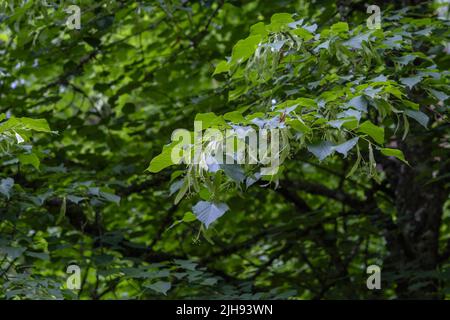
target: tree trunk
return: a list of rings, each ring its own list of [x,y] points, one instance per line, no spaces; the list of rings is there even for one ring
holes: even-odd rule
[[[433,177],[433,173],[439,172],[445,159],[433,158],[432,151],[439,149],[438,142],[429,132],[423,135],[411,137],[401,146],[412,167],[398,163],[391,169],[397,170],[396,174],[390,174],[389,176],[391,186],[395,192],[395,202],[397,213],[396,227],[388,231],[387,238],[389,253],[389,257],[386,263],[386,267],[395,273],[394,281],[398,298],[403,299],[412,299],[416,298],[433,299],[439,298],[439,289],[436,277],[439,263],[439,233],[444,204],[448,196],[448,192],[440,182],[429,183]]]

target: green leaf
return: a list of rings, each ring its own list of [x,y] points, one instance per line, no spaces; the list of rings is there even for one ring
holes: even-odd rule
[[[166,144],[163,148],[162,153],[152,159],[150,163],[148,168],[146,170],[152,173],[156,173],[174,164],[176,164],[172,162],[172,157],[171,155],[173,147],[174,149],[175,144],[174,143],[167,145]]]
[[[216,284],[218,281],[218,279],[216,278],[209,278],[205,279],[202,283],[202,285],[212,286]]]
[[[422,77],[420,76],[413,76],[415,77],[400,78],[400,82],[405,85],[410,89],[420,82],[422,79]]]
[[[332,120],[327,122],[331,127],[339,129],[343,126],[342,125],[348,120],[344,119],[340,119],[338,120]],[[352,120],[354,120],[353,118]]]
[[[327,141],[323,141],[317,144],[309,145],[308,144],[307,148],[310,152],[314,154],[319,160],[320,161],[324,160],[327,157],[333,153],[334,149],[333,150],[334,145],[331,142]]]
[[[449,96],[445,93],[437,90],[431,89],[429,89],[430,93],[432,93],[432,95],[438,99],[438,100],[443,101],[447,100]]]
[[[51,131],[47,122],[45,119],[34,119],[25,117],[19,118],[11,117],[6,121],[0,124],[0,134],[8,130],[15,129],[19,129],[32,130],[42,132],[51,132]]]
[[[239,40],[233,48],[232,53],[232,60],[230,60],[234,63],[241,63],[245,61],[254,54],[258,44],[260,43],[262,39],[262,35],[256,34],[258,35],[253,35],[243,40]]]
[[[345,22],[340,22],[333,24],[331,27],[331,31],[333,31],[335,33],[347,32],[349,31],[349,27],[347,23]]]
[[[288,121],[287,119],[287,124],[293,128],[297,131],[301,132],[305,134],[310,132],[312,131],[311,128],[298,119],[289,119]]]
[[[228,62],[226,61],[220,61],[222,62],[218,63],[213,74],[214,75],[219,74],[225,72],[229,72],[230,70],[230,66]]]
[[[18,119],[22,122],[23,126],[24,125],[29,129],[42,132],[51,132],[51,130],[46,120],[44,119],[35,119],[23,117]]]
[[[314,37],[312,33],[305,29],[301,27],[298,27],[298,28],[291,31],[294,34],[298,36],[304,40],[304,41],[308,41],[312,39]]]
[[[197,218],[191,211],[185,213],[182,220],[184,221],[182,222],[192,222],[197,220]]]
[[[79,197],[75,195],[69,195],[68,194],[67,199],[70,201],[76,204],[77,204],[86,198],[82,197]]]
[[[267,31],[263,22],[258,22],[250,27],[250,34],[253,35],[258,35],[258,34],[264,37],[267,35]]]
[[[206,201],[210,200],[212,195],[210,191],[209,191],[207,187],[203,187],[203,189],[202,187],[199,193],[199,195],[201,199]]]
[[[367,103],[366,99],[362,96],[356,96],[346,103],[347,108],[348,107],[352,107],[362,112],[367,112]]]
[[[267,27],[267,29],[272,32],[278,32],[283,30],[289,23],[294,22],[294,19],[293,19],[291,14],[287,13],[277,13],[271,16],[271,22]]]
[[[345,46],[356,49],[362,49],[362,42],[368,42],[370,34],[366,33],[367,34],[360,34],[353,37],[343,43]]]
[[[381,148],[380,150],[382,154],[386,155],[387,156],[391,156],[395,157],[404,162],[407,164],[409,164],[406,160],[402,151],[398,149],[385,148]]]
[[[226,124],[223,118],[220,116],[215,115],[212,111],[208,113],[200,113],[196,115],[195,120],[195,121],[203,123],[202,124],[202,129],[206,129],[211,127],[215,127],[220,125],[224,125]]]
[[[327,40],[320,44],[315,48],[314,47],[314,52],[319,52],[321,48],[322,49],[329,50],[330,42],[330,40]]]
[[[307,146],[307,149],[317,157],[321,161],[336,151],[340,153],[345,157],[347,157],[348,152],[357,144],[359,137],[354,138],[349,140],[341,144],[337,145],[329,141],[324,141],[317,144]]]
[[[108,192],[100,191],[99,194],[102,198],[110,202],[116,203],[118,206],[120,203],[120,201],[121,197],[114,194]]]
[[[14,180],[11,178],[0,179],[0,193],[3,194],[8,200],[10,197],[10,192],[14,184]]]
[[[51,260],[48,253],[34,252],[27,251],[26,253],[25,251],[25,255],[42,260],[47,261]]]
[[[314,99],[309,98],[305,98],[303,97],[295,100],[295,104],[298,104],[299,106],[310,107],[317,107],[317,104]]]
[[[181,188],[185,180],[184,179],[180,179],[171,184],[169,190],[170,191],[169,196],[171,196]]]
[[[17,118],[13,117],[11,117],[6,121],[0,124],[0,134],[14,128],[20,128],[21,124],[21,123]]]
[[[427,128],[428,123],[429,121],[429,117],[424,113],[420,111],[412,110],[405,110],[405,114],[417,121],[420,124],[424,127]]]
[[[368,96],[374,100],[377,95],[382,89],[383,88],[374,88],[371,86],[370,86],[365,89],[364,90],[364,94]]]
[[[341,144],[335,146],[333,149],[338,152],[342,154],[344,157],[345,158],[347,157],[347,153],[358,143],[359,137],[355,137],[355,138],[349,140]]]
[[[404,55],[400,57],[396,58],[398,57],[393,58],[392,60],[397,62],[402,65],[406,65],[415,60],[417,57],[413,55],[407,54],[409,55]]]
[[[277,14],[273,14],[271,18],[271,23],[282,23],[287,24],[295,21],[293,19],[291,14],[289,13],[275,13]]]
[[[31,154],[20,154],[18,158],[19,158],[20,164],[24,166],[29,164],[30,165],[31,165],[38,170],[39,170],[40,165],[40,161],[38,157],[33,153],[29,153]]]
[[[145,285],[145,287],[149,288],[157,292],[157,293],[161,293],[165,295],[167,295],[167,291],[170,290],[171,286],[171,283],[162,281],[158,281],[158,282],[149,285]]]
[[[225,114],[224,113],[223,119],[224,119],[231,122],[236,124],[241,123],[245,123],[246,121],[241,112],[237,111],[233,111]]]
[[[393,48],[400,49],[402,46],[403,39],[401,35],[395,35],[395,36],[387,38],[383,41],[383,45],[387,46],[389,48]]]
[[[419,104],[413,102],[408,100],[402,100],[403,104],[409,108],[413,109],[414,110],[419,110]]]
[[[230,177],[234,182],[240,183],[244,181],[245,179],[245,174],[241,166],[237,164],[224,164],[220,165],[220,167],[228,177]]]
[[[0,254],[5,255],[6,255],[11,259],[15,259],[21,256],[26,250],[26,248],[20,247],[1,246],[0,247]]]
[[[196,271],[196,268],[198,264],[189,260],[175,259],[174,262],[182,268],[186,270],[192,271]]]
[[[380,144],[384,144],[384,128],[378,127],[368,120],[361,124],[358,131],[367,134],[376,142]]]

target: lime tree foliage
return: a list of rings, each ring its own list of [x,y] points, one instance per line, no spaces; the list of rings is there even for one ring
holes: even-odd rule
[[[280,299],[449,298],[450,294],[450,214],[449,49],[449,22],[436,14],[436,5],[430,1],[385,1],[381,6],[381,29],[369,29],[364,1],[90,1],[14,1],[0,2],[0,299],[182,299],[187,298]],[[221,148],[216,135],[206,134],[208,128],[246,144],[245,134],[251,129],[276,129],[280,144],[277,163],[273,167],[261,158],[247,164],[218,164],[207,160]],[[382,290],[367,290],[367,266],[375,264],[381,268]],[[67,8],[74,3],[81,8],[81,30],[67,28]],[[80,266],[80,290],[67,287],[69,265]],[[171,155],[188,154],[200,143],[200,163],[183,163]],[[188,141],[171,140],[176,129],[187,129]],[[201,121],[204,140],[196,142],[194,121]]]

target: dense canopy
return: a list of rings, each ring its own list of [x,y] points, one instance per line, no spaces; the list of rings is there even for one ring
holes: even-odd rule
[[[450,165],[449,82],[450,48],[448,11],[436,1],[384,1],[379,6],[382,21],[379,25],[364,1],[161,0],[157,1],[99,0],[60,1],[16,0],[0,2],[0,299],[339,299],[450,298]],[[253,130],[264,131],[270,144],[279,141],[278,149],[243,163],[238,161],[240,156],[250,158],[251,144],[246,135]],[[223,149],[218,136],[231,137],[233,146],[243,142],[244,153],[225,154],[231,162],[219,163],[211,157]],[[367,285],[367,266],[378,265],[381,271],[381,289],[370,290]],[[73,265],[80,269],[79,289],[71,287]],[[185,161],[200,144],[199,163]],[[174,132],[183,132],[189,141],[174,139]],[[204,134],[201,143],[194,137]]]

